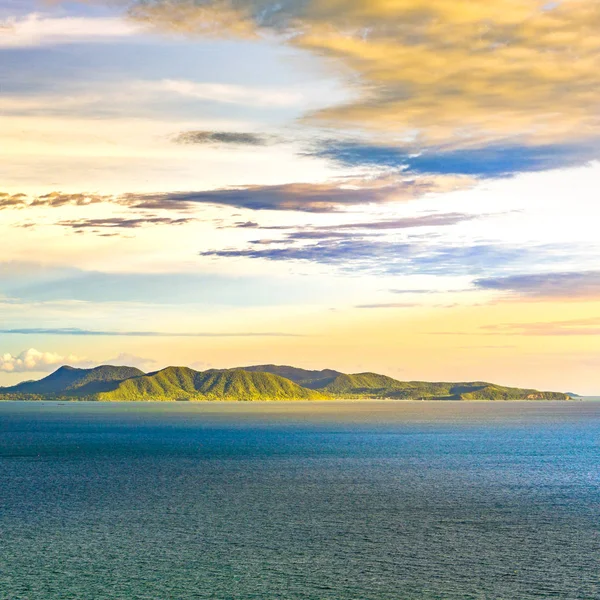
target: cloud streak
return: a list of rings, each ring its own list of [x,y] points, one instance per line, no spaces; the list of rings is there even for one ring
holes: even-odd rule
[[[156,217],[146,216],[148,217],[130,218],[123,218],[117,217],[90,219],[70,220],[60,221],[56,223],[58,225],[76,230],[112,228],[125,229],[136,229],[148,225],[183,225],[195,220],[191,218],[180,218]]]
[[[115,198],[111,196],[97,194],[83,193],[64,193],[57,191],[31,197],[24,193],[9,194],[4,192],[0,193],[0,210],[7,209],[18,209],[44,207],[56,208],[66,206],[84,206],[106,202],[114,202]]]
[[[125,337],[204,337],[208,338],[215,337],[286,337],[304,337],[304,335],[284,332],[171,332],[149,331],[123,331],[101,330],[92,330],[76,328],[17,328],[13,329],[0,329],[1,334],[21,335],[86,336]]]
[[[249,243],[260,245],[270,245],[298,241],[337,240],[355,240],[359,237],[366,238],[374,236],[378,232],[390,232],[425,227],[431,227],[450,226],[480,218],[482,216],[462,213],[433,213],[414,217],[347,223],[320,227],[310,226],[301,227],[293,231],[286,231],[283,238],[266,238],[254,240]],[[258,223],[248,222],[234,225],[235,228],[265,230],[269,231],[276,230],[288,230],[293,228],[283,225],[261,227]]]
[[[104,195],[88,193],[67,194],[58,191],[38,196],[29,196],[23,193],[14,194],[0,193],[0,209],[53,208],[68,206],[84,206],[101,203],[110,203],[140,210],[188,210],[199,204],[230,206],[241,209],[310,212],[320,213],[337,212],[345,207],[411,200],[426,195],[470,187],[475,182],[469,178],[457,178],[453,176],[433,176],[431,177],[364,180],[358,179],[339,184],[334,182],[314,183],[293,183],[277,185],[259,185],[219,188],[211,190],[138,194]]]
[[[434,177],[407,178],[394,180],[388,179],[383,181],[357,180],[341,185],[334,183],[294,183],[278,185],[260,185],[191,192],[176,192],[172,193],[122,196],[121,202],[135,208],[183,208],[199,204],[225,205],[244,209],[313,212],[320,213],[335,212],[349,206],[413,200],[427,194],[441,193],[472,186],[474,182],[469,178],[457,178],[453,176],[432,176]]]
[[[299,105],[304,98],[300,93],[284,89],[267,89],[263,88],[220,83],[195,82],[183,80],[172,80],[168,79],[155,83],[147,83],[144,87],[168,92],[189,98],[206,101],[237,105],[249,105],[265,107],[285,107]]]
[[[373,304],[364,304],[355,306],[355,308],[362,309],[387,309],[394,308],[392,309],[405,308],[413,308],[418,307],[423,305],[415,303],[375,303]]]
[[[392,186],[381,188],[365,188],[361,189],[343,188],[329,183],[319,184],[294,183],[290,184],[267,186],[252,186],[193,192],[181,192],[158,194],[152,194],[141,196],[127,195],[122,199],[135,208],[165,208],[190,207],[196,204],[226,205],[244,209],[316,212],[334,212],[345,206],[386,202],[403,193],[412,197],[414,185],[407,184],[404,189],[400,186]]]
[[[353,238],[336,236],[301,245],[285,241],[277,248],[272,240],[258,240],[253,246],[241,249],[210,250],[201,252],[201,256],[219,258],[244,258],[274,261],[302,261],[322,265],[333,266],[354,273],[394,274],[420,274],[466,275],[476,276],[483,272],[497,269],[522,262],[530,257],[531,253],[543,253],[545,248],[529,249],[485,243],[476,243],[470,246],[458,245],[432,245],[426,246],[417,242],[374,239],[357,236]]]
[[[548,322],[518,323],[514,323],[490,325],[481,328],[491,335],[543,336],[595,336],[600,335],[600,318],[589,318],[585,319]]]
[[[563,299],[600,299],[600,271],[582,271],[580,272],[564,272],[525,274],[502,277],[482,278],[474,280],[474,284],[481,289],[512,293],[519,295],[535,298]]]

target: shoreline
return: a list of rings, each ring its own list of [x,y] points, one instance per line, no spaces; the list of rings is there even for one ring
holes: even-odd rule
[[[121,400],[68,400],[64,399],[58,400],[49,399],[37,400],[0,400],[0,404],[13,404],[36,405],[42,404],[63,405],[177,405],[185,406],[196,405],[295,405],[303,404],[308,405],[338,404],[343,403],[372,404],[378,403],[389,404],[458,404],[462,405],[483,404],[513,404],[518,403],[532,405],[549,403],[554,404],[566,404],[580,402],[600,402],[600,396],[581,396],[576,398],[570,398],[566,400],[548,399],[506,399],[492,400],[476,399],[472,400],[442,399],[407,399],[385,398],[344,398],[309,400],[304,399],[292,400],[190,400],[183,401],[177,400],[143,400],[139,401]]]

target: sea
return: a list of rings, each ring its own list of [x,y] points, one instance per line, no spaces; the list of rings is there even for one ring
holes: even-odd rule
[[[167,600],[202,599],[327,600],[438,599],[457,600],[600,599],[600,402],[457,402],[341,401],[309,403],[0,403],[0,598],[8,600]]]

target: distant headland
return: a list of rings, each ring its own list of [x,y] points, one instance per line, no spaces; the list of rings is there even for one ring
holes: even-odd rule
[[[517,400],[570,400],[574,394],[508,387],[485,382],[445,382],[399,381],[387,376],[374,373],[345,374],[334,370],[307,370],[290,366],[264,365],[218,370],[197,371],[187,367],[170,367],[154,372],[146,373],[134,367],[105,365],[90,369],[82,369],[64,366],[41,380],[23,382],[14,386],[0,388],[0,400],[38,401],[42,400],[139,402],[148,401],[277,401],[355,399],[448,400],[481,400],[494,401]]]

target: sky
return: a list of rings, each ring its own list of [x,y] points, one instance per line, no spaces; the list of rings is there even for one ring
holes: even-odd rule
[[[271,363],[354,372],[375,371],[403,380],[490,381],[503,384],[600,396],[600,207],[600,4],[595,1],[471,0],[0,0],[0,386],[42,377],[62,365],[130,364],[151,371],[173,364],[205,369]]]

